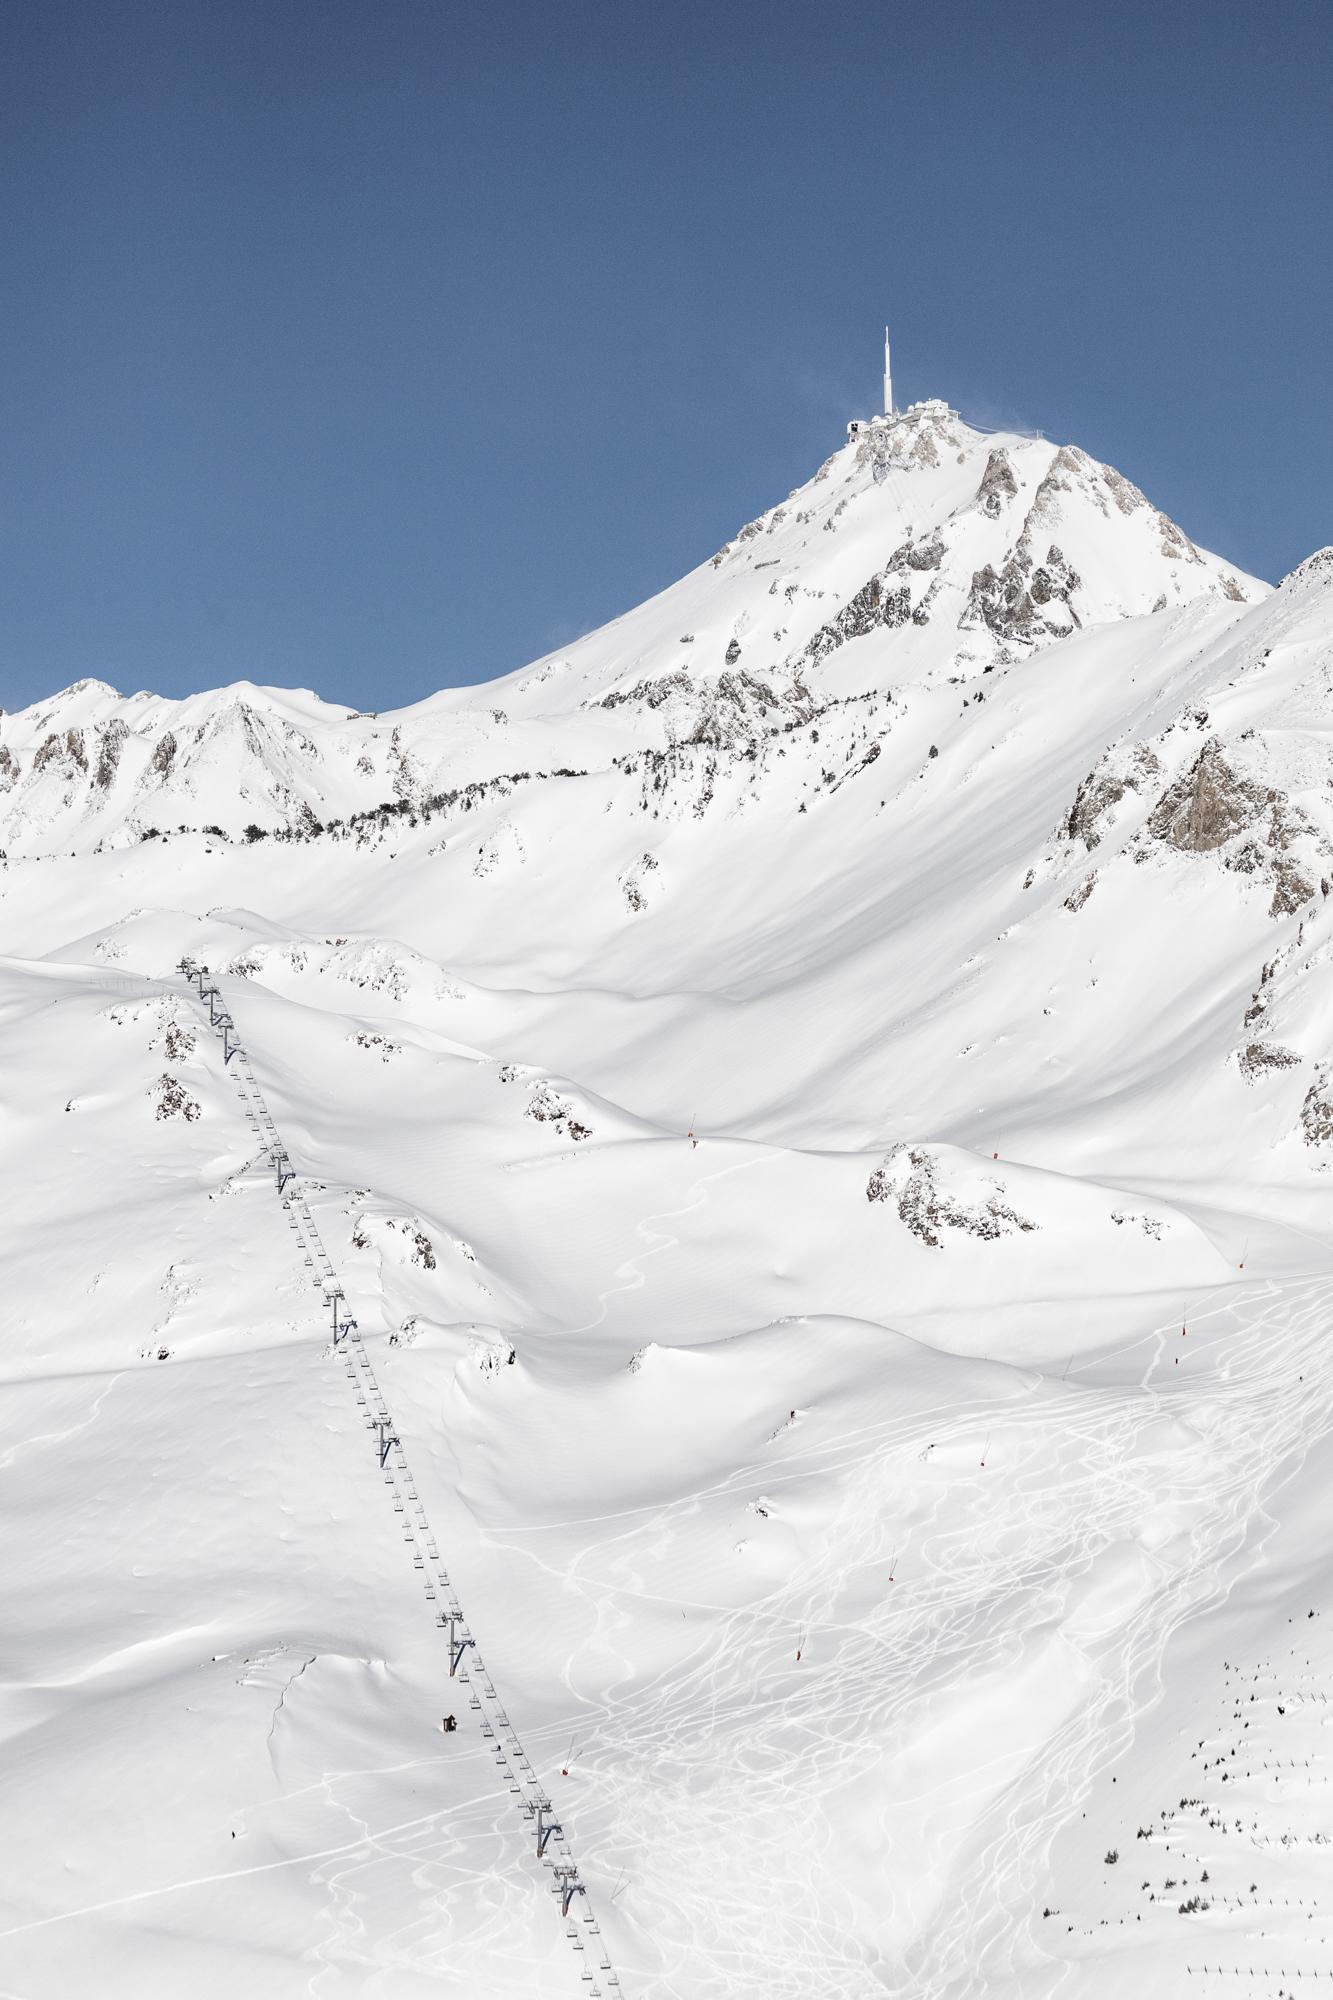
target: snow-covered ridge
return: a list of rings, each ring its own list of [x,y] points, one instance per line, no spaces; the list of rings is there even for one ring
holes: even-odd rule
[[[71,851],[189,827],[239,836],[247,825],[294,831],[526,772],[606,764],[613,756],[678,740],[751,739],[750,719],[771,709],[805,721],[825,702],[1019,661],[1083,628],[1198,601],[1253,602],[1264,588],[1201,552],[1124,478],[1071,447],[974,432],[942,404],[923,404],[851,441],[785,502],[748,525],[692,576],[567,651],[484,688],[453,691],[383,717],[340,709],[307,692],[239,685],[173,702],[142,693],[126,698],[93,679],[0,721],[0,845],[11,851]]]

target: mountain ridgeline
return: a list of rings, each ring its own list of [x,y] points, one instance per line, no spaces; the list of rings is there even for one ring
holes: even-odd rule
[[[813,730],[842,743],[855,715],[903,720],[918,692],[1015,669],[1034,654],[1096,625],[1203,604],[1242,607],[1263,597],[1264,588],[1199,550],[1127,480],[1075,449],[1017,437],[982,437],[940,404],[924,404],[861,434],[783,503],[743,528],[692,576],[573,648],[487,687],[447,693],[388,715],[348,712],[303,693],[240,685],[174,702],[86,681],[0,722],[0,843],[10,852],[65,852],[120,845],[178,830],[309,834],[315,826],[387,809],[397,814],[518,773],[606,767],[645,753],[711,751],[772,765],[774,745],[803,753]]]

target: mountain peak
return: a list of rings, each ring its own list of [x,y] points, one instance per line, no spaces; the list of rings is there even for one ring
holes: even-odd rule
[[[746,671],[789,684],[815,672],[826,692],[844,694],[1023,657],[1076,631],[1209,598],[1241,605],[1262,598],[1269,587],[1199,548],[1126,477],[1078,448],[1015,432],[982,432],[940,400],[851,426],[847,441],[783,501],[744,525],[698,570],[610,625],[501,683],[506,701],[545,715],[628,696],[637,687],[713,678],[744,661]]]
[[[770,712],[792,725],[839,701],[940,684],[1017,665],[1082,631],[1206,600],[1242,607],[1268,591],[1199,548],[1128,479],[1075,446],[972,426],[944,401],[928,400],[859,425],[803,486],[750,522],[682,581],[569,648],[499,682],[428,701],[389,717],[347,712],[305,692],[238,683],[175,703],[142,693],[126,700],[101,681],[86,680],[6,721],[0,735],[0,841],[39,848],[136,839],[157,827],[299,827],[490,779],[501,771],[580,762],[531,738],[578,714],[596,715],[618,751],[664,742],[754,743],[771,729]]]

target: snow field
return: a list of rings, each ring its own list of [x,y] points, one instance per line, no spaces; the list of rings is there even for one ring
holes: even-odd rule
[[[1108,468],[1039,440],[982,438],[934,404],[855,442],[669,592],[508,681],[381,717],[245,686],[171,705],[87,683],[0,725],[0,1250],[5,1276],[0,1406],[5,1834],[0,1987],[31,2000],[166,1994],[486,1999],[621,1989],[636,2000],[1085,2000],[1290,1991],[1331,1970],[1326,1812],[1329,1212],[1332,560],[1315,557],[1276,592],[1229,574]],[[546,1794],[588,1889],[562,1925],[524,1806]],[[244,1047],[230,1064],[175,974],[182,957],[210,967]],[[487,1664],[450,1681],[438,1617],[454,1592]],[[333,1346],[328,1281],[358,1324]],[[276,1144],[296,1173],[277,1199]]]

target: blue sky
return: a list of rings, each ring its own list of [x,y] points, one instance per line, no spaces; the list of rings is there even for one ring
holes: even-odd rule
[[[1324,1],[1009,4],[639,4],[333,0],[10,0],[0,27],[0,702],[17,707],[86,674],[173,695],[244,676],[378,709],[517,666],[660,589],[812,472],[854,414],[877,407],[881,323],[892,321],[898,401],[939,394],[982,422],[1033,425],[1116,463],[1202,543],[1273,579],[1331,536],[1329,346],[1333,296],[1333,8]]]

